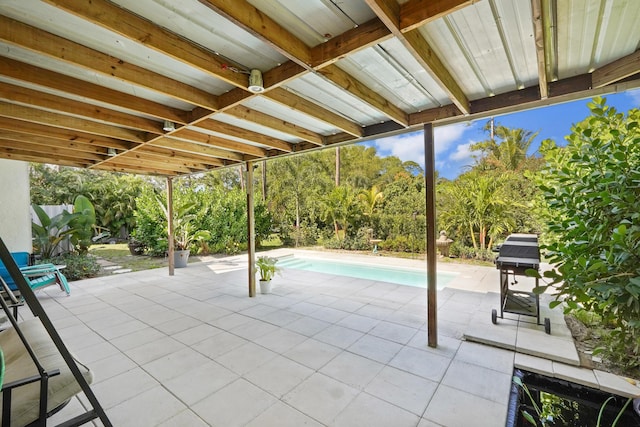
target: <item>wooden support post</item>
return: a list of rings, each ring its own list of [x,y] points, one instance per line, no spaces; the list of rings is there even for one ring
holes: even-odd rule
[[[166,192],[167,190],[167,210],[168,232],[168,257],[169,275],[172,276],[174,275],[175,260],[174,255],[174,228],[173,217],[174,219],[173,210],[173,188],[172,177],[167,177]]]
[[[437,347],[437,264],[436,241],[436,220],[435,197],[435,161],[433,123],[426,123],[424,127],[425,169],[426,193],[426,229],[427,293],[427,319],[428,345],[431,347]]]
[[[249,297],[255,297],[256,291],[256,278],[255,255],[255,226],[254,209],[253,186],[253,162],[246,162],[246,180],[245,185],[247,196],[247,216],[248,238],[248,283]]]

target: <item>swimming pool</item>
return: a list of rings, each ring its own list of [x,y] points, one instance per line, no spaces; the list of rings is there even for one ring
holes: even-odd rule
[[[402,268],[333,260],[311,258],[295,257],[287,257],[279,260],[278,267],[303,270],[351,277],[392,283],[416,287],[427,288],[427,283],[426,270],[411,268]],[[451,280],[457,276],[457,273],[445,272],[437,272],[437,289],[443,289]]]

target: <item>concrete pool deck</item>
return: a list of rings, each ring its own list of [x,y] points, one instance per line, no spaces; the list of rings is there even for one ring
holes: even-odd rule
[[[509,329],[522,327],[523,339],[530,336],[538,349],[547,346],[541,338],[571,340],[555,323],[550,336],[517,320],[491,325],[489,307],[497,305],[498,271],[490,267],[442,264],[438,268],[459,273],[450,286],[438,292],[438,348],[426,346],[426,289],[289,269],[275,279],[273,293],[247,298],[246,255],[203,260],[168,276],[166,268],[73,282],[70,298],[50,287],[38,295],[69,348],[94,371],[96,379],[92,387],[115,426],[385,426],[504,426],[513,368],[517,366],[562,377],[580,378],[601,388],[622,386],[630,392],[638,389],[620,380],[541,357],[468,340],[465,335],[480,322],[488,322],[497,337]],[[50,421],[52,425],[78,412],[86,400],[82,395]],[[375,258],[375,263],[399,266],[423,266],[425,261]],[[316,256],[345,258],[344,254],[318,252]],[[280,250],[268,252],[275,257],[293,250]]]

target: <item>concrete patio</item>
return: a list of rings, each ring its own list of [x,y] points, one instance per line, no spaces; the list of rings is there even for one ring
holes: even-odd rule
[[[73,282],[70,298],[55,288],[44,289],[38,296],[71,351],[95,372],[94,391],[115,426],[400,426],[504,426],[514,364],[549,374],[567,376],[598,382],[596,374],[527,352],[524,340],[531,338],[538,350],[543,339],[571,341],[560,316],[554,316],[551,337],[537,327],[524,326],[517,318],[490,325],[490,309],[498,306],[498,286],[496,269],[443,263],[439,269],[460,273],[447,287],[438,292],[439,347],[428,348],[425,323],[426,289],[289,269],[274,280],[274,293],[247,298],[246,255],[194,263],[169,278],[166,268]],[[465,340],[465,333],[486,323],[499,337],[514,329],[524,353]],[[86,399],[81,395],[51,421],[53,425],[79,412]],[[377,258],[375,262],[399,265],[424,265],[419,261]]]

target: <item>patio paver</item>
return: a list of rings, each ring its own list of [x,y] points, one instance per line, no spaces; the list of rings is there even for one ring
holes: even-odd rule
[[[301,426],[381,425],[414,426],[504,425],[513,365],[533,365],[537,358],[464,340],[462,336],[490,321],[487,292],[497,288],[496,269],[462,266],[458,277],[439,293],[439,348],[428,348],[425,321],[426,290],[325,274],[287,270],[275,281],[273,294],[246,297],[246,262],[243,256],[192,264],[169,278],[165,269],[73,282],[70,298],[49,287],[38,295],[71,350],[95,371],[93,390],[117,426]],[[511,336],[514,349],[520,332],[516,322],[491,326],[494,338]],[[56,419],[81,411],[77,398]],[[615,380],[596,373],[596,379],[606,387]],[[545,335],[543,331],[528,328],[523,334]],[[558,375],[569,375],[571,371],[557,365]]]

